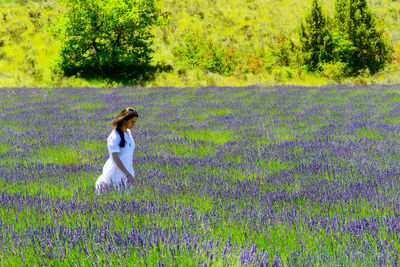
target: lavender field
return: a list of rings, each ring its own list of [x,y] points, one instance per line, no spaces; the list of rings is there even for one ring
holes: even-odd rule
[[[113,89],[95,88],[0,88],[0,213],[0,265],[99,266],[374,266],[398,265],[400,221],[400,85],[380,85],[365,87],[344,85],[321,87],[241,87],[161,88],[122,87]],[[135,191],[119,193],[111,191],[97,196],[94,185],[108,156],[106,139],[111,130],[111,120],[127,105],[139,111],[139,119],[132,131],[136,144],[133,166],[136,172]]]

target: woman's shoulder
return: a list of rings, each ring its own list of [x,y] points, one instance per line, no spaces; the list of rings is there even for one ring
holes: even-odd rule
[[[114,130],[110,130],[112,131],[108,134],[111,135],[115,135],[119,133],[115,130],[117,129],[112,129]]]
[[[131,129],[127,129],[128,135],[130,135],[133,139],[133,135]]]
[[[111,139],[120,138],[119,134],[118,133],[116,130],[117,129],[113,129],[110,133],[107,139]]]

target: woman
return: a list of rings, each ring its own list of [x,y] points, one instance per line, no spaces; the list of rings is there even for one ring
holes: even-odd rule
[[[103,172],[96,182],[96,191],[99,193],[105,188],[112,185],[117,189],[127,186],[129,182],[132,188],[135,173],[132,165],[133,163],[133,155],[135,144],[130,129],[133,128],[138,118],[138,113],[131,108],[124,108],[112,123],[114,129],[108,137],[107,142],[110,157],[106,162],[103,168]]]

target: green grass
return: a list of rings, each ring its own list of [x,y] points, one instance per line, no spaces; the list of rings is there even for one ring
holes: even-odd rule
[[[184,130],[176,131],[175,134],[176,134],[182,138],[186,138],[194,140],[198,140],[202,141],[213,142],[217,144],[223,144],[229,141],[233,141],[237,138],[234,132],[230,130],[223,130],[206,129],[202,130],[196,129],[187,129],[189,130]]]

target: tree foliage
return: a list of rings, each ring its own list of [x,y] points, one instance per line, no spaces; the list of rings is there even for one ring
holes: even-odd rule
[[[355,48],[351,58],[349,67],[353,73],[357,73],[359,71],[368,69],[371,73],[375,73],[384,67],[385,63],[390,59],[391,55],[390,46],[382,31],[377,29],[376,20],[372,12],[368,7],[366,0],[349,0],[347,3],[348,6],[343,10],[347,15],[342,23],[344,23],[344,26],[340,32],[348,38]]]
[[[89,78],[107,78],[127,80],[133,79],[142,73],[151,58],[151,46],[153,38],[151,28],[158,20],[158,11],[153,0],[66,0],[67,10],[57,28],[58,37],[63,42],[59,52],[58,65],[66,76],[76,75]]]
[[[327,29],[327,18],[323,15],[321,6],[319,5],[318,0],[313,0],[311,10],[309,14],[305,17],[305,21],[301,23],[300,28],[300,46],[302,54],[303,63],[307,66],[308,69],[313,71],[317,69],[320,62],[327,61],[330,53],[326,53],[325,48],[326,39],[329,38],[329,33]]]
[[[205,70],[227,76],[232,74],[235,69],[239,63],[239,59],[237,55],[233,49],[225,49],[219,45],[217,45],[210,41],[201,39],[201,38],[195,35],[187,35],[184,40],[184,45],[176,48],[174,51],[178,58],[182,59],[185,62],[192,67],[199,67]]]
[[[301,48],[303,55],[303,64],[307,66],[309,70],[321,70],[323,64],[341,62],[346,75],[355,75],[366,70],[373,74],[377,72],[384,67],[386,62],[391,58],[391,48],[387,38],[385,38],[382,31],[377,28],[376,20],[372,12],[369,8],[365,0],[337,0],[335,4],[335,13],[333,19],[332,27],[327,27],[327,21],[331,18],[324,18],[320,7],[317,0],[313,0],[310,14],[305,19],[305,23],[302,22],[300,26],[300,38]]]

